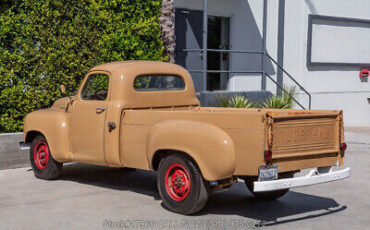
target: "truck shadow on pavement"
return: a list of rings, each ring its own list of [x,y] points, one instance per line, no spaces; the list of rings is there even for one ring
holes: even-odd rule
[[[110,189],[126,191],[130,191],[146,195],[151,196],[156,200],[160,200],[161,199],[158,192],[156,182],[156,174],[153,172],[142,170],[129,170],[125,168],[112,168],[101,166],[91,165],[76,163],[71,163],[73,164],[64,165],[62,175],[60,179],[64,180],[73,181],[79,183],[93,185]]]
[[[333,199],[292,191],[288,193],[283,197],[274,201],[267,201],[256,198],[251,194],[243,183],[237,183],[228,191],[211,195],[207,206],[200,212],[194,215],[199,217],[210,214],[227,215],[235,215],[255,220],[257,226],[265,226],[274,225],[314,218],[335,213],[345,210],[347,207],[339,204]],[[69,164],[64,166],[63,173],[61,179],[63,180],[86,184],[117,190],[130,191],[153,197],[156,201],[161,199],[158,192],[156,182],[156,174],[152,172],[140,170],[131,171],[126,169],[80,164]],[[162,201],[162,207],[165,207]]]
[[[348,207],[338,204],[334,199],[312,195],[299,192],[291,191],[281,198],[276,200],[269,201],[258,199],[251,194],[243,183],[238,183],[233,185],[229,191],[218,194],[213,194],[210,198],[207,206],[199,215],[211,213],[213,214],[230,215],[236,215],[248,218],[253,219],[259,222],[258,226],[267,226],[293,222],[306,219],[310,219],[339,212],[344,210]]]

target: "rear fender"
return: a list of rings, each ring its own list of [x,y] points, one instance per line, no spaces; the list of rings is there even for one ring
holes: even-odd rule
[[[192,158],[199,167],[204,178],[211,181],[227,178],[232,176],[235,170],[235,154],[234,145],[229,135],[221,129],[211,124],[207,123],[193,121],[179,120],[171,120],[158,123],[151,128],[147,140],[147,159],[152,170],[153,168],[153,157],[158,151],[165,150],[171,150],[184,152]]]

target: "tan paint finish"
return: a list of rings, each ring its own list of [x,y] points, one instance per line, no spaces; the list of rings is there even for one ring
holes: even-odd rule
[[[122,136],[122,146],[121,152],[123,155],[124,163],[131,167],[150,169],[151,160],[156,151],[160,149],[181,151],[186,153],[194,159],[202,170],[203,173],[206,178],[224,178],[230,176],[234,172],[235,166],[235,160],[234,149],[232,141],[228,134],[220,128],[209,123],[197,121],[200,115],[191,110],[185,111],[160,111],[138,110],[126,111],[121,131],[128,134]],[[146,145],[136,142],[144,138],[141,137],[146,137]],[[133,141],[137,145],[130,145]]]
[[[189,156],[197,163],[204,177],[208,180],[216,180],[230,177],[234,175],[258,175],[258,166],[266,165],[263,154],[264,150],[273,149],[273,163],[278,163],[280,172],[291,171],[314,167],[334,165],[338,161],[343,164],[343,154],[340,153],[339,144],[344,142],[343,120],[341,111],[319,111],[216,108],[204,108],[199,105],[189,73],[180,66],[166,63],[142,61],[132,61],[128,62],[118,62],[101,65],[94,68],[88,73],[76,97],[70,98],[58,99],[51,108],[34,112],[26,116],[24,132],[27,142],[32,131],[40,132],[46,137],[54,159],[61,162],[73,161],[117,167],[129,167],[153,170],[152,160],[156,153],[165,150],[180,151]],[[184,90],[174,91],[136,91],[133,87],[134,78],[141,75],[154,75],[157,74],[177,75],[184,79],[186,86]],[[85,101],[79,96],[88,75],[102,72],[110,77],[110,85],[107,99],[103,101]],[[109,132],[107,122],[114,122],[117,128]],[[311,133],[329,132],[325,137]],[[98,114],[96,108],[104,108]]]
[[[48,142],[50,149],[52,149],[52,155],[57,159],[62,162],[68,161],[72,159],[72,155],[70,151],[69,128],[66,124],[69,124],[69,117],[63,110],[52,108],[36,111],[29,114],[25,117],[24,134],[25,142],[30,142],[31,140],[27,139],[27,135],[33,132],[39,132],[43,134]]]

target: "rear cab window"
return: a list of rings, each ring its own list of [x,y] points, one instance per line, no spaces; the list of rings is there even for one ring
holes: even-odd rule
[[[133,87],[137,91],[169,91],[184,90],[185,88],[185,83],[182,77],[174,75],[143,75],[135,78]]]

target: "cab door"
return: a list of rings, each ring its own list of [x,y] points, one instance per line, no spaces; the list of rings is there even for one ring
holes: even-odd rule
[[[104,154],[104,137],[105,121],[108,107],[110,79],[108,73],[100,72],[93,72],[88,75],[72,106],[71,117],[70,141],[74,161],[106,165]]]

